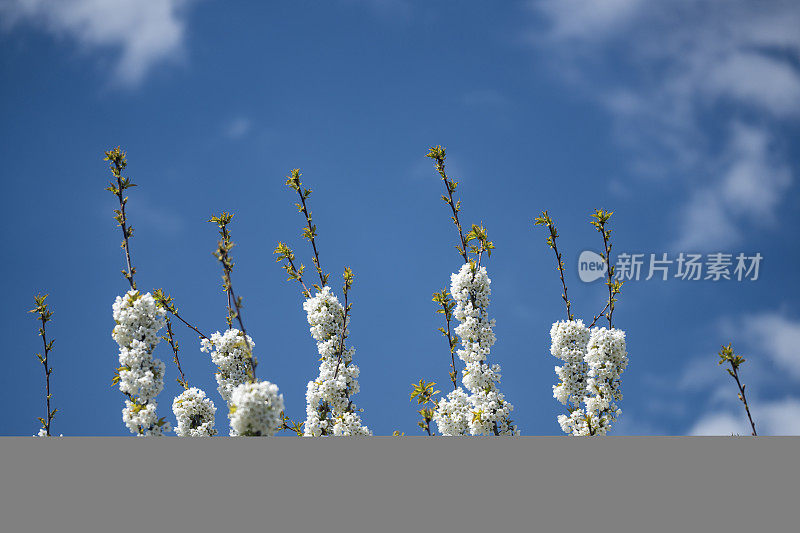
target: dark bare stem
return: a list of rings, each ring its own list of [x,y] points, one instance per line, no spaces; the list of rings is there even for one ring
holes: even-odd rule
[[[121,228],[123,235],[122,247],[125,252],[127,270],[123,271],[123,275],[129,282],[131,289],[136,289],[136,285],[134,279],[135,269],[132,265],[130,250],[129,239],[133,232],[132,228],[128,226],[126,211],[127,198],[124,194],[126,189],[135,186],[129,179],[121,176],[127,165],[126,154],[118,147],[115,149],[105,152],[105,160],[110,161],[111,169],[116,181],[116,185],[112,182],[107,189],[116,195],[120,206],[118,211],[115,210],[115,218]]]
[[[757,436],[756,428],[749,409],[745,394],[745,387],[741,383],[738,374],[738,367],[731,362],[732,371],[732,375],[736,382],[737,386],[739,390],[740,398],[743,403],[751,426],[752,432],[752,436]]]
[[[48,295],[46,293],[44,296],[38,295],[34,297],[36,307],[28,312],[38,313],[38,319],[41,323],[38,334],[42,338],[43,346],[43,354],[37,354],[37,357],[43,366],[45,374],[45,402],[46,412],[45,417],[40,417],[39,420],[42,424],[47,436],[51,436],[51,423],[55,416],[57,409],[51,410],[51,400],[52,396],[50,388],[50,377],[52,370],[49,365],[49,354],[52,350],[54,340],[48,341],[46,335],[46,323],[51,320],[53,312],[48,309],[48,305],[45,301]]]
[[[612,270],[610,258],[611,245],[607,233],[603,225],[603,237],[605,254],[607,277],[607,284],[609,295],[608,306],[607,304],[608,311],[607,316],[609,328],[610,330],[612,327],[612,318],[615,306],[614,303],[614,295],[612,275]]]
[[[309,292],[307,287],[302,278],[302,274],[298,272],[296,279],[300,284],[303,287],[304,295],[306,294],[310,296],[310,292]],[[295,267],[292,257],[287,257],[286,259],[291,267],[292,271],[299,272]]]
[[[47,436],[51,436],[51,432],[50,428],[53,415],[51,412],[51,408],[50,375],[52,371],[49,367],[49,363],[48,358],[51,345],[48,345],[46,337],[45,326],[47,320],[43,314],[40,318],[42,324],[41,329],[41,336],[43,341],[44,353],[44,358],[43,363],[46,379],[46,418],[47,422],[45,427]]]
[[[454,390],[458,388],[457,383],[457,372],[455,364],[455,343],[453,339],[451,327],[451,320],[452,318],[451,311],[448,307],[446,300],[441,300],[440,304],[442,307],[442,313],[445,315],[446,329],[445,337],[447,338],[449,348],[451,356],[451,381],[454,387]]]
[[[321,283],[320,287],[326,286],[327,280],[322,271],[317,248],[315,241],[315,230],[313,227],[311,214],[307,207],[306,200],[306,196],[302,193],[302,189],[298,187],[297,191],[300,198],[301,199],[302,211],[306,220],[309,233],[309,240],[311,244],[314,255],[313,261],[315,265]]]
[[[338,371],[342,360],[345,347],[346,334],[350,308],[348,301],[349,292],[346,285],[345,287],[344,294],[344,316],[343,329],[341,334],[336,369],[335,367],[334,380],[338,375]]]
[[[232,298],[235,309],[236,317],[241,329],[250,357],[250,362],[253,382],[256,382],[256,372],[257,362],[252,352],[252,348],[249,342],[247,335],[241,316],[241,303],[240,298],[237,298],[233,290],[229,275],[227,280],[229,292]],[[227,252],[225,254],[227,257]]]
[[[540,225],[548,227],[549,235],[546,242],[554,251],[557,261],[557,265],[563,290],[561,299],[565,302],[567,314],[567,320],[570,321],[575,318],[571,311],[571,303],[568,297],[567,288],[564,276],[564,265],[562,256],[557,247],[558,232],[554,222],[546,209],[540,216],[534,219],[534,225]]]
[[[179,349],[174,337],[169,316],[166,320],[167,335],[166,339],[173,351],[174,355],[174,361],[177,367],[180,377],[177,381],[188,391],[188,383],[180,363],[179,356]]]
[[[553,245],[553,249],[557,260],[558,268],[563,289],[562,299],[564,300],[566,306],[567,316],[568,320],[573,320],[573,315],[571,312],[571,303],[567,295],[567,288],[564,276],[564,266],[562,257],[557,247],[557,235],[553,226],[551,224],[550,229]]]
[[[226,288],[228,317],[227,316],[228,329],[232,329],[233,308],[232,301],[232,292],[229,282]],[[220,226],[223,239],[226,243],[230,241],[230,235],[225,225]],[[232,269],[231,265],[226,262],[222,262],[225,275],[229,281]]]
[[[195,332],[200,338],[204,339],[208,339],[209,337],[202,333],[199,329],[188,322],[182,317],[179,314],[176,309],[167,309],[171,314],[186,326]]]
[[[595,315],[592,322],[588,327],[588,328],[592,328],[596,323],[605,313],[607,309],[608,309],[611,302],[609,301],[608,301],[605,306],[598,315]]]
[[[466,264],[469,261],[467,253],[467,244],[459,218],[459,204],[454,201],[453,194],[456,188],[454,182],[450,180],[445,171],[445,157],[444,148],[438,150],[432,149],[428,156],[435,160],[436,169],[440,175],[446,186],[447,197],[443,197],[451,208],[452,212],[452,219],[457,228],[461,242],[461,247],[459,250]]]

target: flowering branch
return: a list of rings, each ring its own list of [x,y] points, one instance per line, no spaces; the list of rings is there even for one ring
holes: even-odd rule
[[[249,379],[252,383],[256,383],[256,374],[257,360],[252,354],[250,342],[241,317],[242,297],[237,297],[232,286],[230,275],[234,265],[229,254],[234,245],[230,238],[230,234],[227,229],[227,225],[232,219],[234,215],[224,212],[218,217],[213,215],[209,221],[218,225],[222,237],[214,254],[223,267],[223,287],[228,295],[228,314],[227,319],[229,329],[232,329],[232,322],[234,318],[238,321],[244,341],[249,353],[249,368],[247,372]]]
[[[565,302],[567,314],[567,320],[572,321],[575,317],[571,312],[571,303],[567,295],[567,288],[564,276],[564,264],[560,252],[558,251],[557,244],[558,233],[555,225],[547,210],[544,210],[540,216],[534,219],[534,226],[542,225],[547,227],[550,234],[547,238],[547,243],[550,248],[553,249],[557,260],[557,266],[562,284],[563,289],[562,298]]]
[[[38,353],[36,355],[38,359],[43,365],[45,374],[46,386],[45,390],[46,394],[46,419],[42,417],[37,417],[43,426],[39,433],[39,436],[51,436],[51,423],[59,409],[51,409],[51,403],[52,395],[50,389],[50,376],[53,370],[49,365],[49,353],[51,352],[54,342],[54,338],[48,342],[46,335],[46,323],[51,320],[53,312],[48,309],[48,305],[45,301],[48,295],[43,295],[38,295],[34,297],[36,307],[28,312],[38,314],[38,320],[42,321],[39,330],[39,336],[42,337],[43,345],[43,355]]]
[[[151,356],[160,339],[158,332],[165,324],[165,311],[158,306],[150,293],[142,294],[137,290],[134,276],[136,269],[132,265],[129,242],[134,230],[128,223],[126,214],[127,196],[123,196],[124,191],[134,186],[130,179],[121,175],[127,164],[125,152],[118,147],[104,153],[115,179],[106,189],[116,195],[121,208],[114,210],[115,219],[123,234],[122,248],[125,252],[127,270],[121,271],[131,287],[124,297],[117,296],[113,307],[115,326],[111,336],[120,346],[119,365],[112,381],[112,386],[117,384],[126,398],[125,407],[122,412],[124,422],[131,432],[141,436],[148,435],[161,435],[171,429],[169,422],[164,417],[158,418],[156,413],[157,405],[155,398],[163,388],[164,363]]]
[[[720,359],[717,364],[721,365],[728,361],[730,367],[727,371],[735,381],[739,390],[738,397],[743,404],[747,414],[752,430],[752,436],[757,436],[756,428],[749,409],[745,394],[745,385],[740,382],[738,371],[739,366],[746,360],[741,356],[734,353],[730,342],[727,346],[723,345],[718,355]]]
[[[123,275],[129,282],[131,289],[136,289],[136,285],[133,277],[136,271],[132,264],[130,251],[129,240],[133,233],[133,227],[127,225],[126,206],[128,198],[122,195],[126,189],[136,186],[128,177],[122,177],[122,171],[127,167],[126,154],[119,146],[111,150],[106,151],[104,161],[109,161],[109,166],[116,182],[112,182],[106,189],[116,195],[119,201],[120,208],[114,210],[115,218],[122,230],[123,236],[123,240],[121,245],[125,252],[127,270],[121,271]]]
[[[454,344],[452,338],[444,328],[439,329],[450,340],[451,360],[451,378],[454,382],[454,390],[435,403],[435,410],[421,410],[423,430],[429,424],[428,415],[437,423],[440,435],[511,435],[519,433],[510,416],[513,407],[499,390],[500,365],[488,365],[487,357],[495,340],[493,329],[495,321],[489,318],[488,311],[491,282],[485,268],[481,264],[484,252],[489,258],[495,246],[488,238],[486,228],[481,225],[473,224],[465,237],[459,218],[461,203],[452,198],[458,184],[448,178],[445,171],[445,149],[440,146],[431,147],[426,157],[434,159],[437,172],[445,183],[447,195],[442,195],[443,200],[450,206],[452,214],[451,218],[458,229],[460,244],[456,246],[464,261],[458,273],[452,274],[450,292],[455,304],[451,309],[459,324],[454,331],[461,341],[462,348],[456,352],[465,365],[462,375],[462,382],[469,395],[455,384]],[[446,320],[449,313],[446,295],[440,294],[433,297],[444,308],[436,311],[445,314]]]
[[[351,397],[359,391],[358,377],[360,369],[351,361],[355,351],[354,347],[346,348],[350,310],[349,294],[354,278],[352,271],[348,266],[344,271],[344,307],[327,286],[329,275],[323,272],[316,243],[317,230],[307,204],[312,190],[303,188],[299,169],[293,169],[286,179],[286,185],[299,194],[300,202],[294,204],[306,220],[301,234],[311,245],[314,264],[321,284],[311,285],[317,292],[313,297],[303,280],[304,265],[296,267],[294,253],[286,244],[279,242],[274,252],[277,256],[276,262],[284,262],[282,268],[288,272],[288,280],[296,280],[302,287],[303,303],[312,336],[317,342],[320,363],[318,379],[308,383],[306,395],[306,420],[302,425],[302,435],[307,436],[340,435],[371,435],[369,428],[363,425],[359,414],[362,410],[355,407]],[[288,425],[284,416],[282,428],[300,432],[301,424]]]

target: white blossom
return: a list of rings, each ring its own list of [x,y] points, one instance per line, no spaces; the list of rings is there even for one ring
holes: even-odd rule
[[[463,265],[458,273],[452,274],[450,292],[456,304],[453,315],[460,324],[454,328],[461,341],[461,347],[456,353],[465,364],[462,381],[469,394],[459,389],[449,393],[447,397],[439,400],[433,417],[441,435],[514,435],[520,433],[509,417],[514,408],[498,389],[501,377],[500,364],[487,364],[487,358],[496,339],[493,330],[495,321],[487,316],[491,293],[490,280],[485,268],[471,262]]]
[[[284,409],[284,401],[277,386],[267,381],[252,383],[243,383],[233,389],[230,400],[230,417],[231,435],[252,436],[272,436],[282,423],[280,414]]]
[[[588,341],[591,333],[581,320],[573,320],[571,321],[560,321],[553,324],[550,332],[551,340],[551,354],[565,362],[562,366],[556,366],[555,371],[559,378],[559,383],[553,386],[553,395],[561,404],[579,408],[586,394],[586,376],[588,368],[585,360]]]
[[[172,409],[177,421],[175,432],[179,437],[192,437],[213,436],[217,434],[215,427],[215,418],[216,408],[212,400],[208,398],[203,390],[193,387],[183,392],[173,400]]]
[[[551,329],[551,354],[565,361],[565,365],[555,367],[560,382],[553,387],[555,398],[570,409],[569,415],[558,415],[559,426],[567,434],[575,436],[605,435],[621,411],[616,404],[622,397],[620,389],[620,377],[628,363],[624,331],[618,329],[586,328],[581,320],[555,322]]]
[[[223,399],[229,404],[232,392],[238,385],[245,383],[248,379],[247,374],[253,349],[255,345],[252,339],[248,335],[246,341],[243,333],[234,328],[226,330],[223,334],[216,332],[209,338],[201,340],[201,351],[210,353],[212,361],[219,369],[215,376],[218,386],[218,390]]]
[[[589,368],[587,383],[587,396],[584,402],[594,426],[595,434],[606,434],[608,430],[621,412],[616,403],[623,398],[620,388],[620,378],[628,363],[625,335],[624,331],[615,328],[610,330],[603,328],[593,328],[588,344],[586,359]]]
[[[113,305],[113,316],[116,324],[111,335],[120,347],[119,358],[120,367],[117,372],[119,388],[127,397],[126,407],[122,410],[123,420],[132,433],[139,435],[160,435],[170,430],[170,424],[164,419],[159,419],[156,413],[157,405],[154,398],[163,390],[165,363],[151,356],[160,339],[157,332],[165,325],[165,311],[158,306],[150,293],[142,294],[136,290],[132,289],[123,297],[118,296]]]
[[[353,347],[342,350],[342,333],[347,334],[344,322],[344,308],[331,292],[330,287],[326,286],[314,296],[309,298],[304,302],[303,307],[306,312],[311,334],[316,341],[320,357],[319,374],[317,379],[308,383],[306,396],[307,403],[304,436],[339,435],[371,435],[370,429],[362,424],[360,413],[350,397],[359,392],[359,367],[352,362],[355,351]]]

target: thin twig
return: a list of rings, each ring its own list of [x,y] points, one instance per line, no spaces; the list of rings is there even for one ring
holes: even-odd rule
[[[463,258],[465,263],[469,261],[467,253],[467,242],[458,215],[460,208],[460,201],[454,201],[453,196],[458,183],[449,179],[445,170],[445,162],[446,156],[444,147],[438,146],[431,147],[427,156],[435,161],[436,169],[440,175],[446,186],[447,196],[442,195],[442,199],[451,207],[452,213],[452,219],[457,228],[461,242],[461,248],[457,248]]]
[[[132,289],[136,289],[134,278],[135,269],[132,265],[129,242],[129,238],[133,233],[133,228],[127,226],[126,206],[127,202],[127,198],[123,194],[127,188],[135,186],[129,179],[122,177],[122,171],[127,167],[126,154],[118,147],[115,149],[105,152],[105,160],[110,162],[111,169],[116,181],[116,186],[112,185],[106,188],[117,196],[120,205],[120,209],[115,211],[118,223],[122,230],[123,236],[122,247],[125,252],[127,270],[123,271],[123,275],[128,281]]]
[[[592,322],[588,327],[588,328],[592,328],[596,323],[599,319],[600,317],[604,316],[604,314],[608,308],[610,304],[610,301],[608,301],[605,306],[598,315],[595,315]]]
[[[164,337],[167,341],[172,349],[174,354],[174,362],[181,377],[176,380],[180,384],[187,390],[189,389],[188,382],[182,369],[179,357],[179,347],[174,337],[169,317],[166,317],[166,321],[167,335]]]
[[[44,355],[37,354],[38,358],[43,365],[46,379],[45,387],[46,397],[46,417],[39,419],[43,425],[47,436],[51,436],[51,423],[55,416],[57,409],[51,410],[51,400],[52,396],[50,388],[50,376],[53,370],[49,366],[49,354],[54,343],[54,339],[47,341],[46,334],[46,323],[51,320],[53,312],[49,310],[45,300],[48,296],[46,293],[44,296],[38,295],[34,298],[36,303],[36,307],[28,312],[34,313],[38,313],[41,326],[39,329],[39,336],[42,338]]]
[[[550,234],[547,240],[548,245],[553,249],[557,260],[557,268],[559,272],[563,289],[562,298],[566,305],[567,317],[569,321],[573,320],[574,316],[571,312],[571,303],[567,295],[567,288],[564,276],[564,266],[561,254],[558,250],[557,245],[558,232],[554,222],[546,209],[540,217],[534,218],[534,225],[546,225]]]
[[[749,406],[746,399],[744,386],[741,383],[738,374],[738,368],[733,366],[733,376],[735,380],[741,396],[741,399],[744,405],[748,419],[750,423],[752,431],[752,436],[757,436],[756,428],[749,409]]]
[[[740,355],[735,354],[730,342],[728,345],[723,345],[718,354],[720,358],[717,364],[729,363],[731,368],[726,370],[733,377],[739,390],[738,396],[745,408],[751,427],[753,436],[757,436],[756,428],[753,420],[745,394],[746,385],[742,384],[739,378],[738,371],[739,366],[745,362],[745,358]]]
[[[344,299],[344,309],[343,326],[341,334],[336,369],[335,367],[334,380],[338,376],[338,372],[343,356],[345,348],[345,342],[350,309],[350,304],[348,303],[349,291],[352,286],[353,277],[352,270],[347,266],[344,273],[345,283],[343,287]]]

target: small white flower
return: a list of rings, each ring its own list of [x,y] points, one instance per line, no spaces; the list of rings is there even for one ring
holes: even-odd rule
[[[177,420],[176,434],[181,437],[190,437],[213,436],[217,434],[215,427],[215,416],[216,408],[212,400],[206,397],[205,391],[194,387],[185,391],[174,399],[172,408]]]
[[[231,434],[245,436],[272,436],[279,427],[281,423],[280,413],[284,410],[283,396],[279,394],[279,390],[277,386],[267,381],[253,383],[246,383],[236,386],[231,394],[230,407],[231,413],[230,418]]]

